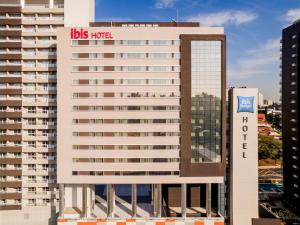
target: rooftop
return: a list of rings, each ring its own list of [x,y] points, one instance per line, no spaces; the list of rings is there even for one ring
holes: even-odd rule
[[[200,23],[196,22],[179,22],[174,21],[170,22],[91,22],[90,25],[92,27],[200,27]]]

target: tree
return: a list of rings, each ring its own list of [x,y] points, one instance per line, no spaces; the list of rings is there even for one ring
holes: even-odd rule
[[[259,159],[275,159],[273,160],[279,159],[281,154],[280,152],[282,148],[282,142],[271,137],[267,136],[259,135],[258,149],[258,153]]]
[[[276,213],[279,218],[287,219],[291,219],[294,218],[294,214],[290,211],[286,209],[282,209]]]

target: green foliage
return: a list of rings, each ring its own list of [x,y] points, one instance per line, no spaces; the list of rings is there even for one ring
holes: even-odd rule
[[[294,218],[294,214],[290,211],[286,209],[283,209],[278,212],[277,213],[278,217],[282,219],[292,219]]]
[[[281,154],[280,152],[282,148],[282,142],[273,138],[273,137],[259,135],[258,150],[258,155],[259,159],[279,159]]]
[[[281,116],[279,115],[265,114],[266,116],[266,121],[271,124],[272,124],[272,126],[278,129],[281,129]]]

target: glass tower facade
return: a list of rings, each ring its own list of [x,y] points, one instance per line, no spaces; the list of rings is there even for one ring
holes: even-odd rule
[[[191,93],[192,101],[192,157],[191,159],[192,163],[205,162],[221,162],[221,41],[214,41],[198,40],[191,42],[191,61],[192,71],[191,75],[192,87]]]

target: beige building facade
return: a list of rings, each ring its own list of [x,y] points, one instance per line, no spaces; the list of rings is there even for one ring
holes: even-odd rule
[[[218,199],[218,192],[211,192],[224,182],[226,157],[225,113],[225,72],[226,42],[223,28],[200,27],[198,23],[141,23],[118,23],[94,22],[88,27],[80,28],[72,27],[59,29],[58,34],[58,151],[58,179],[62,196],[60,216],[64,217],[71,209],[77,208],[81,210],[80,216],[89,217],[93,209],[93,199],[97,198],[94,190],[97,185],[106,185],[107,196],[103,216],[114,217],[118,207],[116,192],[117,185],[131,185],[131,204],[132,216],[136,216],[137,207],[136,190],[137,186],[147,184],[151,185],[154,198],[152,202],[153,212],[149,213],[150,217],[165,217],[162,204],[168,197],[167,208],[180,207],[179,213],[185,217],[187,208],[194,205],[185,205],[188,201],[187,191],[195,190],[190,199],[203,192],[206,197],[205,215],[211,216],[211,198]],[[199,207],[204,198],[192,204]],[[214,215],[220,215],[215,210]],[[175,195],[179,190],[180,196]],[[76,193],[83,193],[80,197]]]
[[[0,111],[0,129],[1,133],[0,144],[0,223],[11,224],[35,224],[39,224],[51,221],[55,222],[56,207],[58,202],[58,190],[56,174],[56,113],[57,109],[56,96],[56,74],[57,66],[56,59],[57,29],[64,26],[66,14],[68,24],[77,23],[78,17],[74,20],[73,11],[66,10],[65,4],[69,10],[72,1],[56,0],[0,0]],[[93,13],[85,12],[86,16],[85,20],[91,21],[94,14],[93,1],[76,1],[77,6],[90,4]]]

